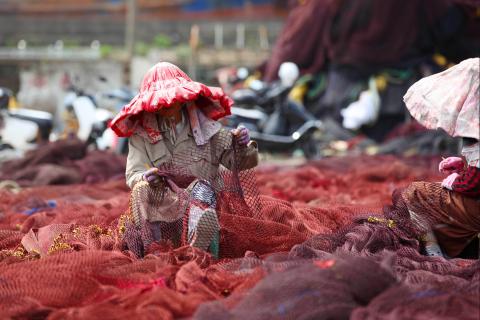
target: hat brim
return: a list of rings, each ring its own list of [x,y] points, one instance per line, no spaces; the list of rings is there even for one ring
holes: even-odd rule
[[[231,114],[231,108],[233,101],[225,94],[221,88],[215,87],[210,87],[198,82],[192,81],[184,84],[167,88],[153,89],[140,93],[132,99],[130,103],[123,107],[120,113],[114,118],[110,124],[110,128],[120,137],[128,137],[132,135],[139,121],[143,112],[148,112],[153,113],[170,107],[176,103],[183,103],[195,101],[197,105],[208,118],[216,120]]]
[[[442,129],[452,136],[457,137],[465,137],[479,139],[480,129],[480,114],[479,103],[480,97],[479,84],[479,72],[480,58],[473,58],[465,60],[458,64],[444,71],[424,78],[418,81],[410,87],[404,97],[405,104],[411,115],[420,123],[428,129]]]

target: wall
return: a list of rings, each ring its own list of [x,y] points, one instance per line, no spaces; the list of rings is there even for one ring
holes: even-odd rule
[[[86,92],[93,95],[112,89],[120,87],[123,81],[123,65],[117,62],[100,60],[96,62],[67,62],[63,63],[57,62],[42,62],[32,63],[27,66],[20,67],[20,86],[17,98],[22,107],[47,111],[55,114],[57,109],[62,105],[67,89],[72,83]],[[100,75],[108,78],[108,84],[99,80]]]

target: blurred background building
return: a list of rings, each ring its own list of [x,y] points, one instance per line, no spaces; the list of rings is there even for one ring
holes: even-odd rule
[[[305,122],[314,119],[331,120],[347,131],[335,133],[333,138],[347,140],[360,133],[378,142],[384,141],[392,130],[409,120],[402,98],[409,86],[420,78],[443,70],[465,59],[478,56],[480,48],[480,3],[472,0],[277,0],[0,0],[0,87],[8,88],[16,98],[16,107],[47,111],[60,123],[60,113],[65,110],[67,93],[96,97],[95,104],[115,112],[129,100],[101,101],[104,93],[117,88],[128,88],[131,94],[135,93],[145,72],[158,61],[168,61],[178,65],[194,79],[213,85],[219,85],[233,97],[238,107],[265,112],[251,129],[271,134],[289,136]],[[253,101],[234,94],[247,88]],[[283,69],[287,81],[278,77],[285,62],[294,63]],[[279,83],[288,87],[279,91],[275,86]]]
[[[168,60],[189,70],[194,76],[206,81],[214,74],[205,72],[226,65],[239,65],[254,66],[267,57],[268,51],[281,29],[282,21],[286,14],[286,1],[270,0],[231,0],[227,1],[205,0],[42,0],[0,0],[0,85],[19,93],[19,99],[24,107],[55,110],[54,100],[62,100],[61,94],[73,79],[86,90],[100,90],[96,76],[108,77],[109,87],[118,87],[125,83],[138,87],[142,74],[158,60]],[[200,50],[194,60],[191,59],[192,45]],[[191,43],[192,33],[198,30],[197,40]]]

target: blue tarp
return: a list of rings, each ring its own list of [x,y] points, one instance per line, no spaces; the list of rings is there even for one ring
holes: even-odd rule
[[[266,4],[270,4],[274,2],[274,0],[193,0],[188,4],[184,5],[183,8],[186,11],[194,12],[203,11],[207,11],[219,9],[234,8],[242,7],[249,3],[255,5]]]

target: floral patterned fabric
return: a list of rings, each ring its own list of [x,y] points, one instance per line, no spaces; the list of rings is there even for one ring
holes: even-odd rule
[[[479,106],[480,102],[479,91],[479,71],[480,58],[473,58],[465,60],[459,64],[443,72],[422,79],[413,85],[407,92],[404,98],[407,107],[413,117],[423,125],[430,129],[435,129],[440,128],[444,130],[449,134],[453,136],[473,138],[478,140],[480,128],[479,119]]]

